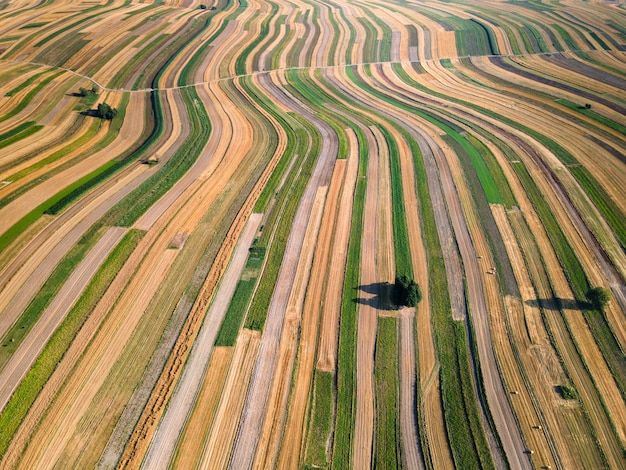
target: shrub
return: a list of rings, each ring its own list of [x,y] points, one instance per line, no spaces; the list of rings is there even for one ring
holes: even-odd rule
[[[568,400],[576,400],[578,396],[576,391],[573,386],[565,385],[561,385],[557,387],[559,395],[560,394],[563,399]]]

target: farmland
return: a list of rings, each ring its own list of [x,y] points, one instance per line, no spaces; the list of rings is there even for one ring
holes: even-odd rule
[[[562,469],[626,468],[626,13],[621,2],[598,0],[514,1],[140,0],[11,0],[0,2],[0,469],[87,468],[245,468]],[[400,302],[399,277],[417,282],[416,302]],[[587,293],[598,286],[609,295],[606,304],[592,304]]]

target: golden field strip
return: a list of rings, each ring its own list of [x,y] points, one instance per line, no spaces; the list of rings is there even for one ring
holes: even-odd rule
[[[8,1],[0,2],[0,468],[259,469],[626,468],[626,13],[621,2],[597,0],[479,1],[176,0]],[[417,281],[422,299],[416,306],[396,305],[394,285],[401,275]],[[608,302],[597,306],[587,294],[599,287],[609,294]],[[110,119],[103,117],[103,102],[117,110]]]

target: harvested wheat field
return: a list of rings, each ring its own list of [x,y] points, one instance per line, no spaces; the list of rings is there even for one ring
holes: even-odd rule
[[[372,468],[433,469],[626,468],[626,14],[621,1],[595,0],[516,1],[324,0],[7,0],[0,2],[0,469],[361,469]]]

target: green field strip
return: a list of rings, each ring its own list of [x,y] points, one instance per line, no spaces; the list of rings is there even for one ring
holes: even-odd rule
[[[402,175],[398,145],[385,127],[379,126],[380,130],[384,136],[389,150],[389,160],[391,179],[392,220],[394,239],[396,277],[407,276],[412,280],[414,276],[412,265],[407,223],[406,218],[404,199],[404,192],[402,184]]]
[[[626,136],[626,126],[625,126],[590,109],[585,108],[585,106],[574,103],[566,99],[557,99],[556,101],[561,104],[569,108],[577,111],[620,133]]]
[[[98,270],[76,303],[72,308],[64,320],[54,333],[20,384],[0,415],[0,458],[4,455],[13,436],[40,392],[54,371],[85,321],[107,289],[143,236],[145,232],[130,230],[115,248]],[[58,270],[72,258],[82,257],[77,252],[82,252],[82,256],[86,254],[87,248],[94,245],[97,237],[93,231],[91,235],[85,238],[66,256],[50,279],[60,287],[63,281],[59,278],[52,280]]]
[[[255,330],[262,330],[264,326],[271,299],[279,272],[294,217],[320,151],[321,143],[321,136],[307,121],[297,117],[299,128],[295,128],[296,143],[293,149],[295,155],[300,155],[300,165],[292,169],[278,193],[276,202],[270,212],[260,240],[260,246],[268,246],[267,260],[245,322],[244,327]]]
[[[348,45],[346,49],[346,53],[345,58],[346,64],[352,64],[352,54],[354,46],[356,39],[356,31],[351,21],[349,21],[345,13],[344,9],[339,9],[339,14],[342,19],[344,23],[348,28],[349,32]]]
[[[393,317],[379,317],[378,321],[374,362],[374,377],[376,410],[373,461],[373,467],[379,469],[397,469],[402,468],[402,456],[400,432],[399,380],[398,319]]]
[[[460,162],[474,202],[473,206],[478,216],[478,220],[485,235],[494,258],[495,267],[500,275],[500,281],[499,286],[503,295],[520,296],[519,289],[499,230],[498,229],[490,207],[494,202],[489,201],[485,190],[473,160],[464,149],[459,146],[453,139],[448,136],[443,136],[444,140],[455,150]]]
[[[95,244],[101,235],[92,230],[77,243],[61,261],[47,279],[16,322],[5,334],[0,341],[2,345],[0,352],[0,370],[4,367],[34,325],[61,288],[74,269],[86,255]]]
[[[341,31],[337,22],[335,15],[336,11],[329,8],[328,11],[328,16],[331,27],[333,31],[331,35],[331,41],[329,46],[327,50],[327,59],[326,64],[329,66],[335,66],[335,58],[336,52],[341,35]]]
[[[274,69],[278,68],[281,52],[286,46],[289,40],[289,37],[295,34],[286,23],[287,15],[277,15],[278,11],[278,5],[271,2],[272,10],[270,14],[266,19],[268,22],[268,30],[265,36],[265,42],[261,46],[257,45],[257,49],[252,58],[251,62],[252,70],[247,71],[248,74],[259,70]],[[269,46],[273,44],[280,34],[281,26],[285,27],[285,34],[279,43],[272,48],[268,56],[271,60],[269,68],[260,63],[260,58]],[[273,23],[273,33],[269,37],[269,23]]]
[[[493,54],[490,44],[489,37],[486,30],[482,27],[482,23],[475,21],[458,19],[453,22],[456,40],[456,44],[459,56],[476,56]]]
[[[265,17],[261,23],[259,33],[255,37],[237,57],[235,64],[235,75],[243,75],[255,71],[258,64],[254,60],[252,65],[253,69],[247,71],[246,64],[248,57],[257,46],[268,37],[270,23],[278,11],[278,5],[273,2],[268,2],[271,6],[271,12]],[[273,38],[280,32],[275,29]],[[267,41],[271,41],[270,37]],[[258,53],[255,57],[258,57]]]
[[[30,85],[39,78],[49,72],[49,70],[45,70],[45,71],[35,74],[30,77],[16,87],[7,92],[5,95],[9,97],[13,96]]]
[[[212,46],[213,41],[225,30],[229,22],[237,18],[248,6],[247,0],[239,0],[239,6],[223,20],[219,28],[201,45],[185,65],[180,74],[177,85],[182,86],[190,85],[194,74],[209,50]]]
[[[141,215],[169,190],[194,164],[208,140],[211,130],[209,118],[204,107],[195,103],[202,103],[194,88],[185,88],[180,91],[184,99],[191,130],[189,135],[177,150],[175,154],[151,176],[121,201],[105,215],[105,220],[112,225],[130,226],[138,220]],[[158,123],[162,119],[155,119]]]
[[[367,18],[363,17],[357,17],[356,19],[361,25],[365,29],[366,35],[364,42],[362,62],[367,63],[373,63],[378,61],[378,52],[379,50],[378,45],[377,34],[376,30],[372,24]]]
[[[444,99],[467,106],[483,114],[496,119],[534,138],[545,146],[564,164],[570,166],[569,171],[584,189],[603,216],[622,246],[626,248],[626,225],[623,215],[612,200],[591,174],[583,167],[578,167],[579,163],[573,155],[552,139],[537,131],[493,111],[471,103],[435,92],[412,80],[411,85],[425,92]],[[587,281],[583,282],[578,281],[578,285],[585,285]]]
[[[248,308],[257,283],[258,276],[262,268],[265,255],[265,248],[254,245],[250,249],[250,253],[241,278],[238,282],[234,293],[215,341],[215,346],[234,346],[240,331],[241,325]]]
[[[150,5],[140,8],[136,10],[125,13],[125,17],[120,21],[125,21],[136,15],[142,15],[147,12],[154,9],[163,6],[156,2],[155,4]],[[162,12],[158,12],[155,14],[148,16],[145,21],[150,21],[155,19],[170,11],[171,10],[165,10]]]
[[[334,378],[332,373],[318,370],[315,370],[313,383],[310,416],[309,418],[304,459],[304,468],[309,469],[328,468],[329,464],[326,451],[327,443],[330,437],[333,414],[333,401],[335,397],[334,388]]]
[[[488,468],[493,465],[488,465],[491,458],[484,434],[471,432],[469,420],[480,423],[476,401],[472,385],[466,390],[462,383],[471,384],[469,362],[458,359],[467,354],[468,346],[463,325],[454,321],[452,317],[445,264],[436,226],[434,212],[428,186],[426,169],[418,144],[411,138],[409,142],[412,149],[415,168],[416,188],[419,202],[420,222],[425,245],[429,272],[429,293],[437,353],[440,363],[440,373],[442,400],[447,432],[454,460],[457,468]],[[465,396],[472,398],[466,401]]]
[[[361,243],[363,230],[364,206],[367,183],[368,150],[366,138],[362,130],[358,127],[356,133],[359,149],[359,164],[358,177],[354,194],[353,210],[348,249],[340,316],[337,364],[336,392],[337,396],[334,426],[334,436],[332,447],[331,468],[338,470],[352,468],[352,457],[356,403],[356,355],[357,333],[357,314],[358,304],[354,302],[355,290],[359,287],[360,269]]]
[[[489,48],[489,53],[492,55],[499,55],[500,53],[499,48],[495,34],[491,27],[488,23],[486,24],[473,18],[469,21],[471,21],[479,25],[482,30],[484,31],[487,36],[487,40]]]
[[[6,114],[0,116],[0,122],[5,121],[14,116],[26,108],[26,107],[39,92],[54,79],[66,72],[61,71],[57,73],[48,77],[41,81],[38,85],[28,92],[20,102],[12,109]]]
[[[391,61],[392,31],[390,27],[367,8],[362,6],[364,13],[383,31],[383,38],[379,40],[375,32],[374,37],[377,43],[377,55],[376,62],[387,62]]]
[[[473,387],[467,385],[472,383],[468,361],[461,360],[466,355],[469,347],[464,331],[462,336],[455,334],[456,322],[452,321],[447,286],[447,280],[442,256],[439,277],[436,282],[440,285],[433,291],[431,286],[431,296],[442,296],[446,299],[439,299],[432,305],[441,304],[438,308],[433,307],[433,312],[438,354],[441,364],[441,375],[442,395],[447,428],[456,465],[460,468],[493,468],[493,463],[482,427],[471,430],[468,422],[480,423],[476,399]],[[355,77],[352,69],[348,68],[346,73],[356,84],[367,92],[399,108],[415,112],[415,108],[411,107],[377,91]],[[405,130],[405,135],[415,155],[421,155],[419,148],[412,138],[407,135]],[[434,234],[438,248],[430,244],[427,253],[441,253],[438,239],[438,235]],[[416,178],[426,178],[424,166],[416,164]],[[424,224],[424,230],[434,230],[434,219]],[[431,260],[429,260],[429,269],[432,282],[434,274]],[[422,185],[418,184],[418,191],[429,191]],[[422,220],[428,217],[421,206]],[[440,125],[442,124],[429,116],[424,116]],[[467,441],[467,436],[472,436],[471,442]],[[420,194],[420,201],[425,197]],[[474,399],[465,400],[468,396]],[[433,227],[427,227],[431,222]],[[414,157],[414,161],[421,160]]]
[[[287,45],[291,44],[296,34],[295,28],[291,25],[286,23],[287,16],[281,15],[277,21],[280,25],[284,25],[285,29],[285,35],[279,43],[274,49],[271,55],[271,59],[270,68],[275,70],[280,68],[281,59],[285,53]],[[289,66],[289,62],[287,62],[287,66]]]
[[[35,125],[35,121],[27,121],[6,132],[0,134],[0,148],[3,148],[33,134],[44,127],[40,125]]]

